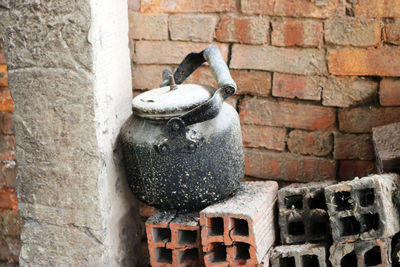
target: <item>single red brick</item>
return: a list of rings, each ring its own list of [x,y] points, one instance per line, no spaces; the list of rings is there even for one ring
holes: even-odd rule
[[[129,37],[133,39],[159,40],[164,40],[168,39],[168,14],[143,14],[139,12],[135,12],[129,11]]]
[[[8,87],[0,87],[0,111],[3,112],[13,112],[14,110],[14,103],[10,94]]]
[[[286,128],[279,128],[266,126],[248,125],[245,124],[241,126],[243,138],[243,145],[246,147],[262,147],[270,149],[282,151],[285,150]]]
[[[400,24],[400,19],[395,19],[394,21],[388,22],[384,30],[384,35],[385,41],[391,43],[391,44],[400,45],[400,30],[399,32]]]
[[[351,180],[355,178],[356,177],[364,177],[370,174],[375,172],[375,162],[373,161],[355,160],[340,160],[339,163],[338,179],[341,181],[344,180]]]
[[[235,42],[253,44],[263,44],[268,42],[269,32],[269,20],[267,17],[253,16],[250,17],[233,15],[226,15],[221,18],[220,23],[215,33],[217,41],[228,42]]]
[[[241,10],[243,13],[248,14],[262,14],[273,15],[274,13],[274,5],[275,1],[273,0],[241,0],[240,2]]]
[[[0,188],[0,209],[11,209],[16,211],[17,209],[17,197],[15,193],[13,188],[6,187],[4,188]]]
[[[269,96],[271,93],[271,84],[272,76],[270,72],[261,71],[245,70],[230,70],[231,75],[233,79],[236,83],[238,88],[237,94],[248,94],[258,96]]]
[[[135,44],[135,49],[134,62],[141,64],[180,64],[184,57],[188,54],[192,52],[199,52],[205,49],[206,44],[202,43],[197,43],[174,41],[136,41]],[[214,43],[213,44],[219,47],[221,53],[224,60],[227,61],[228,51],[228,44]]]
[[[356,16],[375,17],[400,17],[400,2],[396,0],[358,0],[354,6],[354,12]]]
[[[296,74],[318,74],[327,72],[325,57],[325,52],[321,50],[310,48],[305,49],[285,48],[269,46],[257,46],[234,44],[232,51],[232,59],[230,65],[231,68],[238,69],[253,69]]]
[[[239,108],[240,112],[239,113],[242,123],[249,124],[276,126],[280,127],[284,126],[292,128],[297,128],[311,130],[330,130],[334,128],[336,117],[334,109],[317,106],[284,102],[279,102],[267,99],[249,98],[245,98],[240,104]]]
[[[310,100],[321,100],[321,95],[322,87],[320,84],[321,77],[317,76],[307,76],[288,74],[274,73],[273,78],[273,85],[272,92],[273,96],[290,98],[294,99],[295,98]]]
[[[236,94],[248,94],[258,96],[269,96],[271,91],[271,73],[263,71],[243,70],[230,70],[230,74],[237,85],[237,90]],[[216,81],[209,67],[200,67],[189,76],[185,82],[185,83],[189,83],[209,85],[217,87]]]
[[[335,0],[328,1],[329,3],[317,6],[313,1],[303,0],[241,0],[241,9],[243,13],[250,14],[263,14],[280,16],[297,17],[306,17],[323,18],[328,17],[334,14],[338,6],[339,1]]]
[[[357,107],[358,108],[346,109],[340,109],[338,113],[339,125],[340,130],[345,132],[352,133],[362,133],[371,132],[373,126],[374,127],[379,126],[400,121],[400,107]]]
[[[336,169],[336,161],[324,158],[301,156],[289,153],[283,153],[247,148],[245,151],[245,175],[268,179],[302,182],[321,181],[335,179]]]
[[[5,64],[0,64],[0,87],[7,87],[8,85],[8,78],[7,65]]]
[[[364,47],[373,46],[379,43],[381,39],[381,32],[380,21],[373,19],[358,18],[354,17],[342,16],[344,17],[336,17],[325,22],[325,39],[327,43],[337,45],[348,45]]]
[[[182,13],[189,12],[193,13],[216,12],[233,12],[237,9],[236,5],[236,1],[228,0],[217,0],[219,1],[211,0],[196,0],[190,1],[180,0],[176,1],[164,0],[141,0],[141,12],[158,13]]]
[[[321,78],[320,85],[323,89],[322,98],[323,99],[322,104],[325,106],[348,107],[352,105],[358,105],[362,103],[372,103],[375,101],[378,89],[378,82],[370,79],[361,78],[357,77],[340,77],[330,76]]]
[[[360,135],[335,133],[334,138],[335,138],[334,147],[334,159],[352,159],[371,160],[375,159],[374,149],[372,142],[372,136],[369,134],[362,134]]]
[[[275,19],[272,23],[271,43],[275,46],[290,46],[313,47],[317,47],[322,44],[323,31],[323,27],[322,22],[311,20],[305,20],[283,19]]]
[[[328,58],[329,72],[336,75],[343,75],[388,76],[400,76],[400,61],[397,59],[400,58],[400,48],[394,47],[381,47],[383,48],[371,49],[350,49],[332,50],[328,52]]]
[[[214,33],[218,18],[217,16],[208,14],[177,14],[169,16],[169,30],[171,40],[196,41],[194,42],[211,42],[214,37]]]
[[[380,103],[383,106],[400,106],[400,79],[390,78],[385,78],[381,80],[379,93]]]
[[[295,153],[309,155],[324,156],[328,154],[332,151],[333,141],[332,136],[330,132],[321,132],[317,131],[313,132],[308,132],[300,130],[294,130],[290,132],[287,140],[288,148],[290,152]]]

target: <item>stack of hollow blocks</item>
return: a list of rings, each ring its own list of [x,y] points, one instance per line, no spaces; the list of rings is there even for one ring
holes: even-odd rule
[[[151,266],[252,266],[307,267],[339,266],[344,267],[379,266],[400,266],[399,217],[400,205],[399,178],[397,174],[383,172],[399,171],[400,163],[400,123],[373,128],[373,137],[377,160],[378,170],[383,174],[354,179],[337,184],[333,181],[303,184],[293,184],[278,190],[277,182],[244,182],[236,194],[231,198],[208,207],[201,211],[188,214],[180,214],[156,210],[146,223],[146,229]],[[275,224],[274,213],[276,201],[279,212],[279,227]],[[281,237],[276,240],[275,235],[279,232]]]
[[[152,266],[254,266],[268,266],[268,252],[275,241],[275,232],[274,211],[278,188],[278,183],[271,181],[265,182],[243,182],[235,195],[227,200],[210,206],[197,213],[181,214],[156,210],[146,222],[146,231],[150,256],[150,262]]]
[[[392,266],[392,239],[399,231],[399,210],[396,204],[396,194],[399,183],[399,176],[395,174],[380,174],[335,184],[330,182],[303,184],[293,184],[278,190],[277,182],[244,182],[236,194],[231,198],[208,207],[199,212],[183,214],[156,210],[146,223],[146,229],[151,266],[277,266],[282,267],[345,266]],[[275,241],[276,229],[274,214],[276,199],[279,212],[279,224],[280,240]],[[395,259],[399,249],[395,249],[393,255]]]

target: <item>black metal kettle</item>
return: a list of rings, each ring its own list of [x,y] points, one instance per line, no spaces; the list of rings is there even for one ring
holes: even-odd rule
[[[228,197],[236,191],[244,174],[244,159],[239,117],[235,109],[223,101],[236,92],[236,84],[232,79],[227,66],[223,60],[219,50],[216,46],[208,46],[205,50],[199,53],[192,53],[186,56],[173,75],[168,69],[163,72],[163,82],[162,87],[145,92],[135,97],[132,102],[133,114],[122,127],[120,134],[122,144],[123,156],[129,185],[137,198],[147,204],[161,209],[186,211],[198,209]],[[190,84],[181,84],[187,77],[205,61],[208,62],[218,83],[219,90],[209,86]]]

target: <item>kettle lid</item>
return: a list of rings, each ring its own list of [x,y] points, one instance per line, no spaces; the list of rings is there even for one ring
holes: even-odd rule
[[[139,116],[152,118],[169,118],[174,116],[181,115],[194,108],[202,104],[210,99],[216,90],[214,87],[194,84],[182,84],[178,85],[174,84],[172,85],[162,87],[145,92],[135,97],[132,102],[132,109]]]

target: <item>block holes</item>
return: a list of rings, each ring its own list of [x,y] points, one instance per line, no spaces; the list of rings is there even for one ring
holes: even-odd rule
[[[328,227],[328,222],[322,221],[312,221],[311,224],[311,236],[315,237],[316,239],[320,239],[328,235],[330,231],[330,230]]]
[[[208,218],[209,232],[208,236],[214,236],[223,235],[224,230],[224,226],[223,219],[222,217],[210,217],[212,218]]]
[[[284,258],[280,258],[280,267],[296,267],[295,262],[295,258],[293,257],[282,257]]]
[[[165,242],[170,242],[171,238],[171,230],[167,228],[153,228],[153,237],[155,242],[162,242],[167,243]]]
[[[354,251],[350,253],[345,255],[342,259],[340,265],[341,263],[341,267],[353,267],[357,266],[357,258],[355,253]]]
[[[380,247],[378,246],[376,246],[374,247],[365,253],[364,260],[365,266],[376,266],[380,264],[382,264],[381,254]]]
[[[284,199],[285,205],[287,209],[291,209],[293,206],[296,209],[302,209],[303,207],[303,196],[301,195],[294,195],[290,196],[286,196]]]
[[[178,244],[183,245],[192,244],[196,244],[197,240],[198,232],[197,230],[178,230]]]
[[[341,234],[341,236],[345,236],[359,234],[360,232],[361,227],[359,222],[358,222],[354,216],[350,216],[348,217],[340,218],[339,223],[340,221],[339,227]]]
[[[321,191],[319,192],[318,192],[312,197],[308,200],[308,203],[309,209],[321,209],[326,210],[326,205],[324,193]]]
[[[227,252],[226,251],[226,246],[222,243],[213,243],[211,244],[212,246],[211,253],[212,255],[211,262],[215,263],[216,262],[222,262],[226,261]]]
[[[234,218],[232,219],[233,229],[233,235],[245,236],[249,236],[249,230],[248,223],[247,221],[243,219],[238,219]]]
[[[341,211],[351,209],[353,206],[353,201],[350,195],[350,192],[346,191],[342,191],[334,193],[334,198],[333,203],[334,201],[335,208],[337,211]]]
[[[194,266],[198,263],[199,259],[199,253],[198,248],[191,248],[193,249],[189,249],[182,251],[181,250],[178,254],[178,260],[179,264],[184,264],[184,266]]]
[[[400,233],[398,233],[393,236],[391,244],[392,250],[392,267],[400,267],[400,254],[398,253],[400,250]]]
[[[373,204],[374,204],[375,198],[374,189],[370,188],[368,189],[366,189],[358,190],[357,193],[360,204],[363,207],[367,207]]]
[[[167,249],[163,247],[157,247],[159,248],[155,248],[156,252],[156,258],[157,262],[162,263],[167,263],[172,264],[172,251],[171,249]]]
[[[304,224],[302,221],[296,221],[294,222],[289,222],[288,225],[288,233],[295,236],[304,235],[305,231]]]
[[[363,228],[363,232],[367,232],[371,230],[378,230],[379,228],[379,214],[365,214],[361,215],[361,221]]]
[[[303,255],[302,258],[302,266],[309,267],[319,267],[319,261],[317,256],[315,255]]]
[[[235,242],[236,252],[235,260],[239,261],[244,260],[244,261],[250,259],[250,253],[249,251],[250,245],[242,242],[237,242],[236,244]]]

